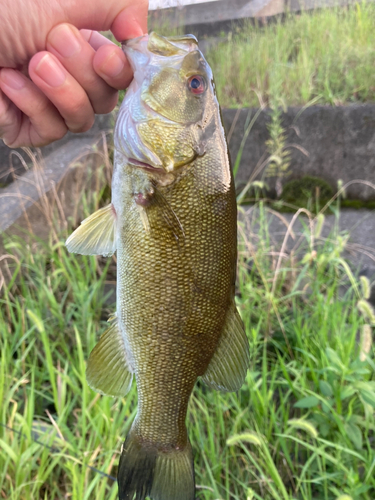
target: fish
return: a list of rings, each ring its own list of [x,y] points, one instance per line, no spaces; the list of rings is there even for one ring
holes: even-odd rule
[[[111,203],[84,220],[65,243],[72,253],[109,256],[117,251],[117,296],[116,313],[110,319],[110,324],[89,356],[86,371],[87,381],[91,388],[104,395],[125,397],[135,376],[138,394],[137,414],[122,447],[118,471],[119,499],[193,500],[195,496],[193,453],[186,426],[186,420],[189,398],[198,379],[214,390],[238,391],[244,382],[250,360],[249,345],[244,326],[235,303],[237,248],[237,208],[232,170],[211,68],[200,51],[197,39],[192,35],[166,37],[153,33],[123,42],[123,49],[133,69],[134,76],[119,110],[114,133],[115,152]]]

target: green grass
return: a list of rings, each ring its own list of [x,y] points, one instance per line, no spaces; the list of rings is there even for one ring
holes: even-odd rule
[[[369,282],[364,278],[357,280],[342,256],[346,245],[345,235],[333,232],[327,240],[320,237],[324,216],[320,214],[310,228],[307,218],[293,251],[279,250],[274,246],[269,228],[272,211],[260,202],[247,209],[247,215],[241,217],[237,301],[251,344],[251,365],[246,381],[239,394],[222,394],[211,391],[198,382],[191,399],[187,424],[195,455],[197,498],[204,500],[282,499],[315,500],[334,500],[345,493],[355,500],[373,500],[375,496],[375,368],[371,326],[375,324],[374,314],[366,300],[369,295]],[[137,398],[135,385],[125,399],[120,400],[98,395],[89,388],[85,380],[85,361],[106,326],[106,319],[115,308],[104,304],[103,285],[114,278],[114,261],[68,254],[63,243],[70,229],[44,242],[30,236],[27,241],[13,237],[5,241],[5,257],[1,258],[0,340],[1,344],[0,384],[1,420],[8,428],[0,427],[0,498],[11,500],[84,499],[115,500],[117,493],[117,484],[92,468],[115,477],[120,447],[136,412]],[[100,197],[93,197],[84,204],[87,215],[97,208]]]
[[[287,15],[285,19],[271,23],[264,27],[249,25],[237,33],[231,33],[209,52],[207,58],[213,70],[220,103],[224,107],[257,107],[261,104],[268,105],[275,100],[284,106],[303,105],[310,103],[337,105],[356,102],[370,102],[375,100],[374,66],[375,62],[375,4],[362,2],[346,7],[320,10]]]

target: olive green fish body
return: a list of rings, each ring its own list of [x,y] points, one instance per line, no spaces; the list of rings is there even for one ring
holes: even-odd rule
[[[119,269],[117,294],[119,298],[117,314],[120,327],[129,344],[139,397],[137,428],[143,438],[165,446],[184,446],[186,442],[185,416],[189,397],[197,377],[203,375],[216,348],[234,290],[236,251],[236,208],[232,181],[226,151],[213,162],[208,155],[193,162],[179,179],[170,186],[157,188],[159,196],[151,199],[146,209],[151,231],[145,231],[131,192],[124,202],[123,213],[127,214],[119,224],[117,263]],[[181,227],[178,233],[169,225],[164,212],[166,206],[172,210]],[[128,167],[122,172],[125,178],[131,174]]]
[[[198,377],[211,388],[226,391],[237,391],[243,383],[249,363],[248,341],[234,302],[237,249],[236,200],[226,141],[210,68],[198,48],[193,36],[163,38],[154,33],[126,43],[124,49],[134,71],[134,79],[121,106],[115,129],[115,165],[112,183],[112,203],[86,219],[67,241],[68,250],[79,253],[110,255],[117,250],[117,311],[108,329],[90,355],[87,366],[87,379],[91,387],[101,393],[119,397],[126,395],[135,376],[138,393],[138,413],[122,448],[118,474],[120,500],[144,500],[148,495],[154,500],[193,500],[195,487],[192,452],[185,423],[189,398]]]

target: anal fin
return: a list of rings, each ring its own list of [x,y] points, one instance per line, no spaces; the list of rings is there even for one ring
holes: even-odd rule
[[[223,328],[218,346],[205,373],[201,378],[209,387],[213,389],[227,392],[236,391],[240,389],[245,380],[247,370],[250,364],[249,345],[243,323],[234,303],[232,303],[227,313],[225,324]]]
[[[119,329],[117,319],[113,319],[111,325],[102,335],[98,343],[94,348],[89,357],[86,370],[86,378],[89,385],[95,391],[105,395],[121,397],[125,395],[130,390],[133,376],[127,363],[125,345]]]
[[[116,250],[116,216],[112,204],[111,204],[97,211],[81,222],[81,224],[71,235],[66,242],[66,246],[71,253],[78,253],[84,255],[102,255],[109,258]]]

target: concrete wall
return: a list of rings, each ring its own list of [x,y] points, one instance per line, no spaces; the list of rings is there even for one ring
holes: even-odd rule
[[[375,105],[353,105],[342,107],[313,106],[306,109],[298,108],[289,108],[282,116],[282,122],[287,135],[287,145],[291,155],[290,175],[284,181],[301,178],[305,175],[320,177],[328,182],[335,192],[339,178],[345,183],[358,179],[369,181],[375,185]],[[85,134],[74,135],[54,144],[55,151],[47,156],[45,150],[45,190],[59,183],[69,171],[69,164],[76,158],[85,154],[100,137],[100,130],[107,131],[112,128],[111,117],[107,115],[97,119],[94,129]],[[259,165],[268,155],[265,143],[269,137],[267,126],[271,123],[270,110],[263,110],[255,122],[245,142],[236,181],[238,190],[245,185]],[[21,215],[26,208],[39,198],[40,192],[31,180],[34,174],[31,170],[25,176],[5,189],[0,189],[0,212],[2,216],[0,223],[0,230],[8,227]],[[247,124],[256,113],[258,109],[229,109],[222,112],[225,129],[229,135],[229,148],[233,164],[240,148]],[[347,197],[366,201],[375,199],[375,191],[371,187],[358,184],[354,184],[347,188]],[[7,169],[7,156],[11,151],[7,148],[2,156],[3,169]],[[275,178],[267,178],[267,182],[272,190],[275,186]],[[264,179],[265,168],[253,178]],[[19,194],[26,200],[24,204],[19,203]]]
[[[375,185],[375,105],[353,105],[341,107],[315,106],[304,109],[292,107],[282,114],[282,123],[287,135],[287,142],[291,156],[290,175],[287,180],[295,179],[307,175],[319,177],[327,181],[335,191],[339,178],[345,183],[357,179],[369,181]],[[236,181],[238,187],[245,185],[262,158],[267,156],[265,143],[269,136],[267,127],[270,123],[270,110],[264,110],[260,114],[249,134],[245,144]],[[244,135],[247,120],[255,115],[257,109],[242,109],[239,113],[234,108],[222,112],[225,129],[229,132],[232,129],[229,145],[232,161],[234,163]],[[347,188],[347,197],[366,201],[375,199],[375,190],[370,187],[359,184],[354,184]],[[268,179],[271,188],[275,187],[275,179]],[[261,179],[264,175],[264,171],[257,174],[256,179]],[[304,149],[308,156],[303,153]]]
[[[158,19],[162,18],[164,22],[172,27],[184,27],[185,33],[192,33],[199,38],[214,36],[232,29],[237,26],[241,26],[246,20],[252,20],[256,19],[263,21],[283,14],[287,12],[299,12],[303,10],[310,10],[324,8],[330,8],[336,6],[343,6],[358,3],[354,0],[218,0],[206,2],[150,11],[150,15],[151,27]],[[366,0],[370,3],[375,0]]]

